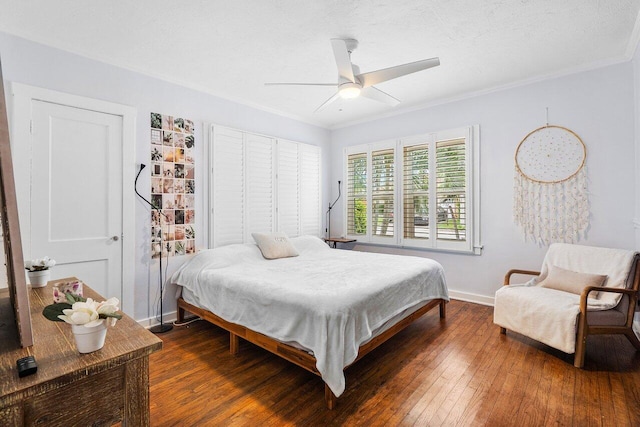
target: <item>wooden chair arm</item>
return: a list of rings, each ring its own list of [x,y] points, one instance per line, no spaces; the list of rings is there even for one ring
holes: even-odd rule
[[[581,294],[580,303],[580,313],[585,314],[587,310],[587,301],[589,293],[593,291],[602,292],[619,293],[628,295],[631,297],[638,292],[634,289],[620,288],[600,287],[592,286],[588,286],[583,289]]]
[[[512,269],[507,272],[505,276],[503,285],[505,285],[505,286],[510,284],[510,279],[513,274],[517,274],[532,275],[536,276],[540,275],[540,272],[536,271],[524,270],[516,269]]]

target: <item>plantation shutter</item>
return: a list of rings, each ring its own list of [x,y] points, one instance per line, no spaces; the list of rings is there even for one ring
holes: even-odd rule
[[[321,194],[320,171],[321,152],[319,147],[250,133],[217,126],[211,126],[210,225],[209,245],[213,247],[235,243],[254,242],[251,233],[281,231],[292,237],[307,234],[319,236],[321,228],[321,211],[320,202]]]
[[[466,161],[466,143],[464,138],[436,141],[436,193],[438,214],[437,229],[437,239],[442,240],[466,241],[467,213],[466,194],[467,190]]]
[[[277,144],[278,157],[277,182],[278,230],[284,232],[290,237],[294,237],[300,235],[300,203],[299,172],[300,174],[298,144],[290,141],[279,140]]]
[[[218,246],[236,243],[244,243],[244,218],[245,206],[244,201],[245,197],[244,188],[244,152],[243,133],[220,127],[215,127],[213,131],[214,139],[212,159],[212,203],[213,233],[214,237],[213,246]]]
[[[312,235],[319,236],[321,232],[321,213],[320,161],[321,161],[320,148],[312,145],[299,143],[298,147],[300,160],[299,164],[300,198],[300,235]]]
[[[403,237],[409,239],[420,239],[425,240],[430,238],[429,196],[429,143],[410,145],[403,148],[403,194],[404,230]]]
[[[352,236],[367,235],[367,152],[359,153],[349,154],[347,158],[347,223],[347,234]]]
[[[274,171],[274,140],[263,136],[245,133],[245,150],[246,170],[245,174],[246,210],[245,242],[252,242],[251,232],[270,232],[275,231]]]
[[[394,148],[373,151],[371,156],[372,168],[372,230],[372,235],[389,239],[394,238],[394,193],[395,189],[394,180]]]

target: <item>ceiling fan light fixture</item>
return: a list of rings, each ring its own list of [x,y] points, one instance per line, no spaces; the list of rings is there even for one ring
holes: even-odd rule
[[[339,94],[341,98],[346,99],[351,99],[355,98],[359,96],[361,91],[361,86],[356,83],[349,82],[344,84],[340,85],[339,90]]]
[[[337,84],[325,83],[265,83],[265,85],[293,85],[316,86],[337,86],[337,91],[313,112],[319,112],[340,98],[345,99],[353,99],[361,96],[394,107],[399,104],[399,100],[377,88],[374,85],[440,65],[440,60],[436,57],[394,66],[365,73],[361,73],[359,67],[351,62],[351,54],[359,43],[353,39],[330,39],[338,73],[338,80]]]

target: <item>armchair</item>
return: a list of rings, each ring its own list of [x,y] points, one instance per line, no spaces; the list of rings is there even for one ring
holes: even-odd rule
[[[634,312],[639,308],[637,303],[640,286],[640,254],[630,251],[557,243],[550,246],[540,272],[528,270],[511,270],[505,275],[504,286],[496,292],[494,311],[494,323],[500,326],[500,332],[504,334],[507,329],[530,337],[569,354],[575,353],[573,365],[581,369],[584,365],[586,340],[589,334],[624,334],[636,349],[640,351],[640,341],[633,329]],[[514,274],[538,276],[524,284],[511,285],[511,279]],[[601,282],[600,286],[592,285],[589,281]]]

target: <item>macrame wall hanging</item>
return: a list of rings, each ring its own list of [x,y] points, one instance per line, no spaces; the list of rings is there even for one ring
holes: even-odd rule
[[[566,128],[548,124],[531,132],[521,141],[516,150],[515,158],[514,207],[514,222],[523,228],[525,238],[545,245],[555,242],[573,243],[583,237],[589,225],[589,209],[585,166],[586,154],[586,146],[577,134]]]

